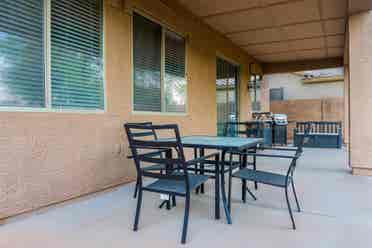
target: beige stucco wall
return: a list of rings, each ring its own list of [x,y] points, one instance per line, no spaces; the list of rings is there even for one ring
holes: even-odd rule
[[[349,45],[350,49],[349,58],[349,66],[350,84],[349,88],[350,100],[349,104],[350,112],[350,161],[353,168],[353,174],[359,174],[372,175],[372,133],[371,129],[372,103],[372,86],[371,81],[372,75],[371,71],[372,65],[372,11],[352,15],[349,19]]]
[[[151,121],[159,123],[178,123],[183,134],[216,134],[216,95],[215,87],[216,69],[215,62],[217,53],[241,65],[240,111],[242,120],[250,117],[250,101],[246,83],[248,79],[248,64],[252,61],[244,52],[200,22],[199,20],[177,6],[172,1],[146,0],[129,1],[107,0],[105,8],[105,53],[107,108],[106,113],[84,113],[20,112],[0,112],[0,219],[51,204],[133,180],[135,173],[134,166],[125,158],[128,153],[126,139],[122,129],[122,123],[130,121]],[[187,36],[188,110],[187,115],[132,114],[131,35],[131,11],[134,7],[177,31]]]

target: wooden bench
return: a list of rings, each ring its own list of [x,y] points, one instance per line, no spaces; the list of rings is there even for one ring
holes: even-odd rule
[[[309,147],[328,148],[341,148],[343,140],[342,137],[342,122],[316,121],[308,121],[306,122],[297,122],[294,131],[294,145],[297,146],[300,140],[301,136],[303,136],[306,128],[309,127],[309,133],[308,135],[309,139],[305,146]]]

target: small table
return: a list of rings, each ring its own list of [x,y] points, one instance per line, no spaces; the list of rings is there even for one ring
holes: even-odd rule
[[[221,172],[221,183],[222,199],[225,212],[228,224],[232,223],[229,209],[227,203],[225,187],[224,167],[225,161],[225,153],[233,151],[242,151],[253,148],[257,147],[258,144],[261,144],[265,141],[261,138],[254,138],[232,137],[206,136],[186,136],[181,138],[182,143],[184,147],[192,148],[200,150],[200,156],[203,156],[205,149],[212,149],[221,151],[221,163],[222,167]],[[215,208],[216,218],[219,219],[220,215],[220,211],[219,207],[220,203],[219,194],[220,196],[219,190],[218,190],[216,199],[216,204]],[[247,183],[243,182],[243,197],[245,200],[245,191],[246,184]],[[215,189],[219,189],[219,179],[216,178],[216,182],[217,186]]]

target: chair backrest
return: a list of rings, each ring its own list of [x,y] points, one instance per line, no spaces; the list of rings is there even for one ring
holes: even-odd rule
[[[138,177],[142,183],[142,177],[148,177],[162,179],[185,180],[188,185],[188,177],[184,152],[178,127],[176,124],[159,125],[145,124],[147,125],[128,123],[124,125],[127,135],[129,144],[136,167]],[[143,170],[144,166],[147,163],[165,165],[167,173],[164,174]],[[146,140],[142,134],[151,132],[150,131],[154,132],[157,134],[163,132],[171,135],[172,137],[152,139],[153,140]],[[165,156],[159,156],[159,155],[165,153]],[[171,173],[177,171],[180,173]]]
[[[157,135],[155,131],[156,130],[143,130],[138,132],[137,132],[134,134],[132,134],[136,137],[150,137],[154,139],[157,139]],[[150,126],[154,124],[151,122],[134,122],[132,123],[128,123],[124,124],[124,130],[126,124],[131,125],[136,125]]]

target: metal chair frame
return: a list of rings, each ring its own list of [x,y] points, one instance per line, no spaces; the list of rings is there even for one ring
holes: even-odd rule
[[[264,147],[260,147],[260,149],[267,150],[272,150],[290,152],[296,152],[293,156],[288,155],[266,154],[261,154],[253,152],[244,152],[246,153],[237,152],[231,153],[230,158],[231,162],[233,154],[238,154],[242,156],[249,156],[254,158],[254,161],[258,157],[276,158],[283,159],[287,159],[291,160],[290,164],[285,175],[281,174],[243,168],[237,172],[234,173],[230,172],[229,175],[229,187],[231,187],[231,182],[233,177],[245,180],[257,182],[275,187],[284,188],[287,205],[292,224],[292,227],[295,231],[296,227],[291,205],[289,200],[288,189],[291,185],[297,207],[298,212],[302,211],[301,210],[298,198],[295,187],[294,180],[294,172],[296,168],[298,159],[300,158],[303,152],[303,146],[307,139],[308,129],[302,140],[297,148],[284,148]],[[275,183],[273,178],[279,178],[284,179],[284,183]],[[246,189],[255,201],[257,199],[255,195],[247,188]],[[229,195],[228,204],[230,212],[231,209],[231,195]]]

